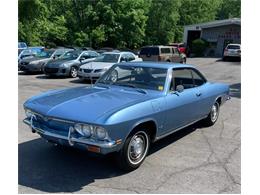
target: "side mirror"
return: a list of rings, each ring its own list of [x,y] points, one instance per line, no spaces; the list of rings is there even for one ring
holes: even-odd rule
[[[176,87],[176,91],[180,93],[184,90],[184,86],[182,85],[177,85]]]
[[[82,57],[79,59],[81,63],[83,61],[85,60],[85,57]]]

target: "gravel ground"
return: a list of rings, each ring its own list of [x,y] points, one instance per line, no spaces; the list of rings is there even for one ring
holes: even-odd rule
[[[19,188],[19,193],[60,193],[64,192],[81,193],[241,193],[241,127],[240,123],[241,111],[241,97],[240,93],[241,85],[241,67],[240,62],[224,62],[215,58],[192,58],[187,60],[187,63],[194,64],[206,77],[209,81],[217,81],[226,83],[230,85],[232,99],[225,104],[221,109],[219,120],[214,126],[208,128],[202,127],[198,124],[194,124],[159,141],[153,145],[148,156],[142,166],[133,172],[125,173],[119,170],[111,156],[99,156],[82,151],[66,148],[55,147],[47,143],[36,134],[32,134],[29,127],[23,124],[22,120],[25,116],[22,105],[26,99],[41,92],[51,89],[73,86],[87,85],[75,79],[51,79],[47,78],[43,75],[26,75],[19,72],[19,144],[18,148],[19,154],[19,176],[18,180]]]

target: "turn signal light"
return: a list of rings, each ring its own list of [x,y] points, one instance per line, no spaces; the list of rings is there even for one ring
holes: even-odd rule
[[[87,150],[91,152],[100,153],[100,148],[96,146],[87,146]]]

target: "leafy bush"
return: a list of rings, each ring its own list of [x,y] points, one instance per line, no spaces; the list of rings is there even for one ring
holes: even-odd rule
[[[201,39],[197,39],[193,41],[192,42],[192,53],[194,53],[196,57],[203,56],[204,54],[204,52],[208,45],[206,41]]]

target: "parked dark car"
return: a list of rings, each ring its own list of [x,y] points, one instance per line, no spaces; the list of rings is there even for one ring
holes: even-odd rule
[[[18,68],[20,71],[29,72],[42,72],[43,70],[44,65],[49,61],[53,59],[59,58],[60,56],[69,51],[71,51],[71,49],[67,49],[63,48],[64,49],[54,49],[46,50],[36,54],[34,57],[26,58],[19,61]]]
[[[84,50],[73,50],[75,51],[70,51],[66,53],[58,59],[49,61],[44,67],[44,73],[49,76],[69,76],[74,78],[77,77],[78,70],[81,65],[88,62],[95,60],[96,57],[100,55],[97,52],[89,50],[88,51]]]
[[[37,133],[51,143],[73,147],[101,154],[115,153],[120,167],[125,170],[130,171],[139,167],[142,163],[149,152],[150,144],[162,138],[198,121],[203,120],[206,125],[214,125],[218,118],[221,106],[229,99],[229,86],[226,84],[208,82],[204,76],[193,66],[180,64],[152,62],[125,62],[113,65],[92,87],[83,86],[64,89],[52,90],[31,98],[24,103],[24,107],[26,114],[25,123],[31,127],[33,133]]]
[[[19,64],[20,60],[28,58],[32,58],[34,57],[41,52],[44,51],[44,47],[40,46],[38,47],[29,47],[23,50],[18,50],[18,62]]]

